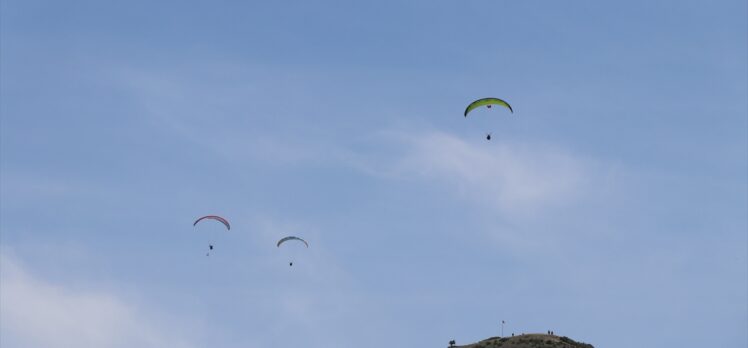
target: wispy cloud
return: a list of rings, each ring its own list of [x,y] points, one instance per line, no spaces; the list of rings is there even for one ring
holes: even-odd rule
[[[584,163],[567,153],[549,148],[525,147],[498,141],[488,144],[471,143],[447,133],[436,132],[416,137],[410,144],[410,149],[401,160],[399,167],[403,172],[417,173],[421,176],[447,181],[464,193],[477,196],[492,202],[503,212],[515,214],[529,209],[533,210],[550,204],[562,202],[574,198],[584,177]]]
[[[185,337],[186,330],[181,330],[153,318],[159,314],[124,300],[116,294],[108,292],[83,290],[65,285],[47,281],[33,274],[17,259],[5,249],[1,257],[2,269],[0,276],[0,285],[2,289],[0,293],[0,341],[2,346],[10,348],[15,347],[100,347],[104,348],[127,347],[194,347]]]
[[[326,112],[313,107],[315,98],[322,98],[317,91],[302,89],[320,76],[297,76],[301,72],[293,72],[271,66],[239,65],[228,61],[221,64],[205,65],[196,63],[186,68],[173,68],[155,72],[148,69],[124,68],[112,69],[119,72],[111,76],[113,83],[122,86],[130,93],[143,113],[143,118],[166,134],[174,136],[210,153],[227,162],[233,163],[258,161],[264,164],[291,165],[315,163],[323,159],[318,155],[332,148],[329,132],[316,125],[320,121],[310,122],[313,118],[307,114]]]
[[[497,243],[501,248],[521,255],[526,252],[558,250],[561,243],[572,235],[584,237],[593,231],[597,237],[607,238],[611,232],[605,229],[605,220],[614,210],[616,201],[627,195],[622,189],[627,185],[620,180],[625,170],[618,165],[581,154],[563,146],[537,142],[521,142],[496,138],[489,142],[481,138],[470,140],[458,135],[436,130],[405,133],[389,131],[380,133],[369,140],[374,144],[387,144],[382,150],[353,153],[347,158],[349,164],[370,175],[411,185],[426,185],[434,192],[442,192],[446,199],[455,198],[482,218],[473,225],[483,236]]]
[[[388,152],[387,156],[366,154],[351,157],[351,163],[370,174],[406,180],[410,179],[429,180],[440,184],[448,190],[468,199],[488,203],[500,213],[518,217],[537,212],[547,207],[571,202],[583,196],[592,179],[592,162],[567,151],[551,146],[494,140],[489,143],[482,141],[469,141],[452,134],[438,131],[407,134],[391,132],[383,133],[384,141],[397,144],[399,149]]]

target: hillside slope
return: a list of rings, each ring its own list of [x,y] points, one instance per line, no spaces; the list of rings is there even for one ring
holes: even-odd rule
[[[590,344],[577,342],[567,337],[543,334],[524,334],[522,335],[507,337],[492,337],[473,344],[452,346],[455,348],[595,348]]]

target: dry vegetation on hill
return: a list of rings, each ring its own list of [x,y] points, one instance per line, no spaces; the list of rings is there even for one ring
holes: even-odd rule
[[[494,337],[472,344],[453,347],[457,348],[595,348],[590,344],[577,342],[567,337],[543,334],[525,334],[511,337]]]

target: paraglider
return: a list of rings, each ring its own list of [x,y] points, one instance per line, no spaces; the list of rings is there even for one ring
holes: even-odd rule
[[[485,107],[490,108],[494,105],[498,105],[503,106],[509,109],[512,114],[513,112],[512,107],[505,101],[501,99],[497,98],[483,98],[474,101],[468,105],[464,112],[465,119],[471,111],[482,106],[487,106]],[[490,141],[492,137],[492,133],[486,133],[486,140]]]
[[[289,241],[296,240],[302,242],[306,247],[307,248],[309,247],[308,243],[303,239],[298,237],[293,236],[289,236],[281,239],[277,242],[277,247],[279,247],[284,243]],[[293,266],[293,261],[289,262],[289,266]]]
[[[513,112],[512,107],[505,101],[501,99],[497,98],[483,98],[474,101],[467,106],[464,113],[464,117],[467,117],[468,113],[477,108],[483,106],[490,108],[494,105],[498,105],[503,106],[509,109],[512,114]]]
[[[215,220],[221,223],[225,226],[227,230],[230,230],[230,223],[224,218],[219,216],[213,215],[207,215],[209,216],[204,216],[197,219],[193,224],[193,226],[196,226],[200,221],[205,220]],[[206,254],[206,256],[210,256],[210,250],[211,252],[214,248],[213,244],[209,244],[209,250]]]

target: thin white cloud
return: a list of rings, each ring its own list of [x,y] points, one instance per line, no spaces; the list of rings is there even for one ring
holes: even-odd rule
[[[32,274],[14,257],[9,255],[6,248],[1,257],[0,288],[0,346],[9,348],[18,347],[44,347],[53,348],[86,347],[112,348],[121,347],[193,347],[184,337],[184,332],[154,319],[157,314],[126,301],[115,294],[101,291],[88,291],[46,281]]]
[[[266,164],[293,165],[315,163],[324,160],[320,155],[335,147],[329,144],[329,134],[309,123],[296,123],[293,111],[286,110],[276,111],[279,96],[291,93],[282,91],[289,86],[276,80],[281,76],[295,81],[292,85],[300,83],[292,73],[270,67],[236,66],[230,63],[207,67],[198,64],[189,71],[220,71],[225,74],[219,83],[200,74],[187,78],[176,73],[160,72],[154,73],[146,70],[126,69],[112,77],[118,83],[130,90],[148,120],[165,132],[172,134],[231,163],[260,161]],[[306,99],[313,100],[313,96],[296,96],[293,101],[283,100],[299,107]],[[282,127],[278,127],[275,119],[285,120]]]
[[[608,219],[617,201],[626,196],[621,179],[623,169],[612,163],[588,157],[565,148],[542,143],[519,142],[495,138],[489,142],[484,139],[467,140],[455,134],[432,130],[423,132],[383,132],[373,137],[370,142],[389,145],[378,151],[351,153],[347,159],[349,164],[370,175],[388,180],[396,180],[408,184],[429,186],[435,192],[442,192],[444,199],[455,199],[475,211],[480,220],[475,222],[476,232],[502,249],[521,255],[559,250],[559,245],[573,235],[587,238],[590,234],[607,239],[612,232]]]
[[[489,203],[500,212],[509,216],[521,217],[551,206],[567,203],[578,198],[590,180],[590,163],[568,152],[545,146],[518,144],[496,140],[489,142],[470,142],[448,133],[433,131],[406,136],[396,133],[386,134],[387,141],[393,141],[402,147],[391,159],[375,158],[360,156],[354,160],[355,165],[371,174],[403,179],[412,178],[432,180],[461,195]]]

